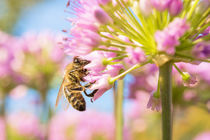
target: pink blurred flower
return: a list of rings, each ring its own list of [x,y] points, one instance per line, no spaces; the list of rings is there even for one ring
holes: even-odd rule
[[[150,0],[140,0],[139,5],[140,9],[143,14],[143,15],[148,16],[151,14],[152,10],[152,5]]]
[[[174,16],[178,15],[181,11],[183,7],[183,4],[181,0],[172,0],[169,6],[169,10],[170,14]]]
[[[90,111],[83,114],[87,117],[81,117],[79,123],[77,127],[76,136],[75,140],[91,140],[95,138],[96,140],[98,137],[102,137],[105,139],[110,140],[114,140],[114,130],[115,132],[114,118],[111,114],[101,113],[93,111]]]
[[[8,122],[9,126],[16,130],[18,133],[19,134],[25,136],[31,136],[42,139],[44,135],[38,118],[32,114],[23,112],[21,113],[16,113],[10,114],[8,118]]]
[[[98,0],[98,3],[104,5],[108,4],[108,3],[112,1],[110,0]]]
[[[19,85],[13,89],[10,93],[10,97],[15,98],[13,99],[18,99],[26,95],[28,90],[28,87],[24,85]]]
[[[163,11],[168,8],[169,5],[172,0],[151,0],[151,5],[152,3],[153,7],[160,11]]]
[[[203,132],[196,136],[193,140],[209,140],[210,138],[210,131],[205,131],[207,132]]]
[[[195,46],[194,47],[192,51],[192,53],[195,57],[203,59],[210,58],[210,42],[203,42],[199,43]]]
[[[72,111],[70,112],[66,111],[64,112],[60,112],[58,113],[51,119],[49,127],[49,140],[63,140],[74,139],[75,135],[75,134],[71,132],[68,132],[68,129],[71,128],[74,133],[74,128],[75,130],[79,122],[80,116],[78,112],[74,112]]]
[[[191,90],[186,90],[184,93],[184,97],[183,97],[185,101],[189,101],[193,100],[196,96],[196,95],[195,91]]]
[[[144,114],[149,112],[148,108],[147,110],[146,107],[147,109],[147,105],[149,98],[149,93],[141,90],[139,90],[135,92],[136,97],[134,101],[133,99],[133,103],[132,101],[133,104],[130,110],[129,111],[128,115],[129,119],[133,120],[136,119],[141,118],[139,117],[144,115]]]
[[[71,139],[80,140],[88,140],[97,139],[98,137],[102,137],[109,140],[114,140],[114,128],[115,128],[114,124],[114,119],[112,115],[111,114],[103,113],[92,111],[87,111],[82,113],[74,111],[69,111],[71,112],[62,112],[53,117],[50,124],[49,139],[50,140],[67,140]]]
[[[112,22],[112,20],[109,16],[103,9],[99,8],[98,8],[94,10],[94,16],[97,21],[101,24],[107,24]]]
[[[6,33],[0,32],[0,65],[0,77],[13,76],[18,75],[15,72],[16,67],[17,67],[22,64],[22,59],[20,59],[21,55],[20,53],[22,48],[16,44],[18,44],[18,42],[17,38],[7,35]],[[16,48],[15,50],[13,49],[14,47]]]

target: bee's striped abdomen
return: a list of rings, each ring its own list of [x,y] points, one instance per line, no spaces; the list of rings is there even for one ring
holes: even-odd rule
[[[71,92],[67,97],[67,98],[69,102],[72,106],[74,108],[80,111],[85,111],[86,109],[86,103],[81,93],[82,92]]]

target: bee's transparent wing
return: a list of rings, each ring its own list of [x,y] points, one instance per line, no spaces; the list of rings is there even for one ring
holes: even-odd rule
[[[65,83],[65,78],[64,78],[61,85],[57,96],[56,101],[55,107],[57,108],[60,101],[62,102],[62,108],[65,110],[67,110],[69,106],[69,103],[64,95],[63,87],[64,81]]]
[[[65,111],[66,110],[69,108],[69,104],[70,104],[67,100],[65,96],[63,94],[62,99],[62,107]]]
[[[66,78],[64,78],[61,85],[57,96],[56,101],[55,107],[57,108],[60,100],[63,95],[63,86],[65,79]]]

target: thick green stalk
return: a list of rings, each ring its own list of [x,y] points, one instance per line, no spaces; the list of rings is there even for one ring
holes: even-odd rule
[[[123,92],[124,82],[123,80],[119,80],[117,85],[117,89],[116,104],[116,114],[115,112],[116,116],[115,118],[116,120],[116,132],[115,134],[116,140],[123,140]]]
[[[2,103],[0,109],[0,118],[4,119],[3,120],[3,124],[4,122],[3,126],[4,124],[5,134],[5,139],[9,138],[8,137],[7,125],[6,118],[5,110],[6,96],[4,93],[2,96],[2,98],[0,98],[2,101]],[[1,91],[0,93],[1,95]]]
[[[172,72],[171,74],[172,68],[172,63],[170,62],[168,62],[161,66],[160,67],[160,90],[161,94],[162,110],[162,140],[172,140]]]

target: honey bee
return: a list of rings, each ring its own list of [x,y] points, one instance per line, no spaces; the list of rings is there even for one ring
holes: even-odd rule
[[[82,92],[84,92],[86,96],[91,97],[95,96],[93,95],[99,90],[97,89],[93,90],[92,93],[88,94],[87,95],[86,89],[90,88],[93,83],[87,83],[86,85],[82,86],[80,82],[85,82],[84,77],[88,75],[89,74],[88,70],[83,67],[90,63],[90,61],[88,60],[82,59],[77,56],[73,58],[73,62],[67,65],[65,69],[64,78],[59,90],[56,101],[56,108],[57,106],[61,96],[63,96],[67,99],[68,103],[72,105],[73,108],[80,111],[85,111],[86,109],[86,103],[83,97]],[[92,97],[91,100],[92,102]]]

